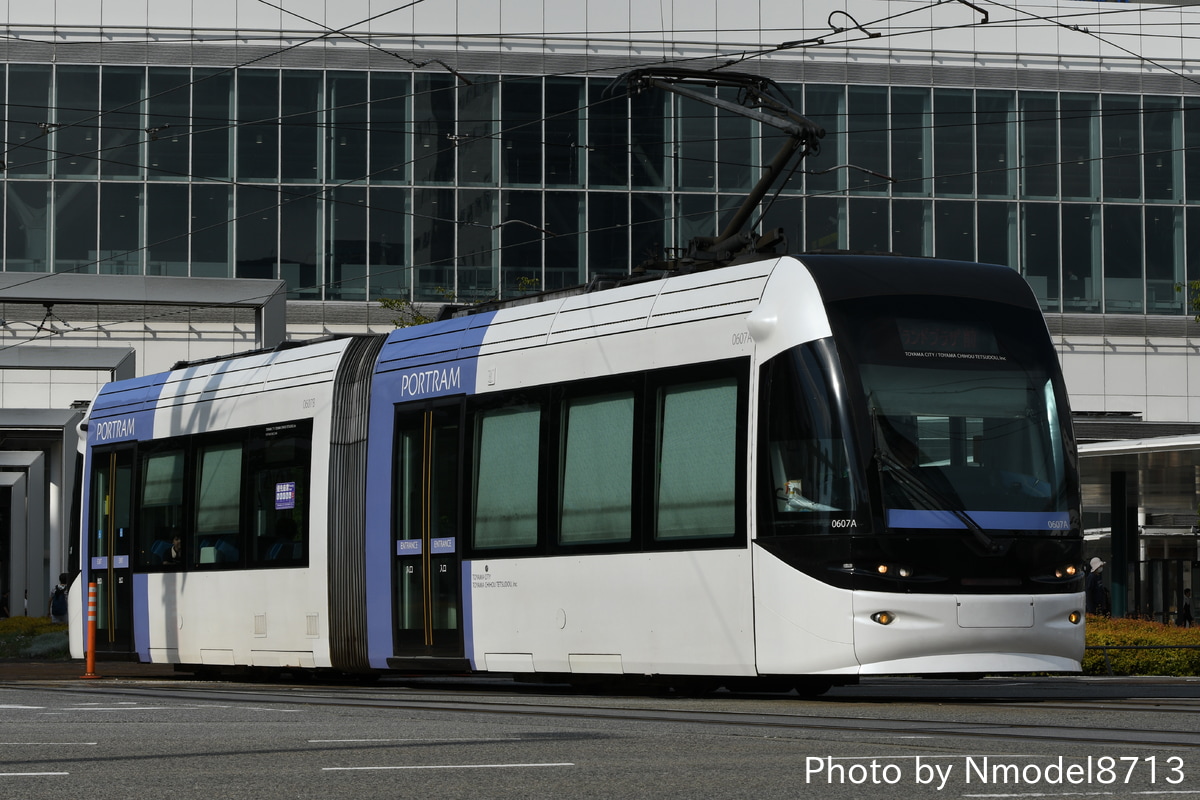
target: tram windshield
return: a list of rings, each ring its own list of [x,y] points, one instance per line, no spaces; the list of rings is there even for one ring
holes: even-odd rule
[[[915,303],[900,313],[876,313],[860,318],[848,338],[865,402],[888,528],[897,529],[976,529],[1016,531],[1060,530],[1070,527],[1067,453],[1064,438],[1065,403],[1060,402],[1061,382],[1055,380],[1057,361],[1040,331],[1044,323],[1032,314],[984,303],[955,303],[949,313],[944,302]]]

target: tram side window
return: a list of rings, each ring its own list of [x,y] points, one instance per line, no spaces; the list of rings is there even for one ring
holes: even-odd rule
[[[259,565],[299,564],[305,561],[308,536],[308,503],[311,439],[295,424],[267,430],[246,452],[248,462],[252,533],[250,545],[252,561]]]
[[[239,550],[242,465],[243,448],[240,442],[208,445],[199,448],[199,479],[196,498],[196,529],[193,557],[197,564],[227,564],[240,562],[241,554]]]
[[[736,533],[738,386],[735,378],[662,387],[658,395],[658,424],[655,539],[659,541],[698,538],[729,537]]]
[[[173,449],[168,451],[144,454],[142,458],[139,504],[137,564],[142,567],[182,567],[186,550],[183,543],[184,529],[184,475],[185,455],[183,449]]]
[[[568,398],[564,403],[561,442],[561,493],[559,513],[559,534],[561,543],[570,545],[630,542],[632,535],[632,502],[634,435],[634,393],[627,392],[603,397]]]
[[[766,410],[762,416],[766,429],[765,457],[770,460],[766,467],[776,521],[791,523],[816,523],[813,512],[853,512],[853,489],[845,441],[841,430],[835,399],[830,393],[829,354],[819,357],[816,345],[805,345],[780,356],[767,367],[763,383],[768,389]],[[773,530],[765,525],[761,534],[769,535]]]
[[[478,411],[475,417],[475,462],[472,543],[475,548],[516,549],[536,546],[538,538],[539,439],[541,412],[539,406],[525,405]]]

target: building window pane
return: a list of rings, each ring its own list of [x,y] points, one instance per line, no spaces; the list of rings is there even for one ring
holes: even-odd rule
[[[1104,246],[1103,258],[1105,275],[1104,287],[1105,311],[1109,313],[1141,313],[1143,309],[1144,280],[1142,235],[1143,229],[1142,208],[1138,206],[1108,205],[1103,208],[1104,218],[1103,226]]]
[[[985,202],[977,204],[977,260],[981,262],[1017,267],[1017,245],[1016,203]]]
[[[718,189],[725,192],[746,191],[752,186],[754,165],[758,163],[758,149],[759,139],[755,135],[756,123],[741,115],[718,109],[717,116],[717,139],[719,151],[717,160],[718,180]],[[728,88],[719,89],[719,97],[730,102],[737,102],[737,92]]]
[[[147,189],[147,225],[148,237],[146,274],[158,276],[188,276],[188,225],[189,221],[188,186],[180,184],[148,184]]]
[[[805,179],[806,191],[810,194],[837,191],[845,187],[846,170],[835,168],[845,163],[845,134],[846,128],[845,103],[845,88],[840,86],[808,85],[804,89],[804,116],[826,130],[826,135],[821,141],[820,153],[805,159],[804,169],[816,174],[806,174]]]
[[[1145,210],[1145,225],[1147,314],[1176,314],[1182,312],[1184,293],[1175,290],[1184,281],[1183,246],[1183,221],[1182,208],[1147,206]]]
[[[678,100],[677,145],[676,166],[678,185],[681,190],[710,191],[715,188],[716,166],[716,125],[713,107],[700,101],[681,96]]]
[[[271,279],[276,278],[276,265],[278,261],[278,192],[268,188],[252,186],[239,186],[236,191],[237,215],[236,242],[236,277]]]
[[[1099,146],[1100,134],[1098,97],[1094,95],[1063,94],[1060,98],[1061,115],[1060,124],[1062,153],[1061,158],[1062,194],[1064,199],[1099,200],[1100,170]]]
[[[1188,208],[1186,212],[1186,260],[1187,282],[1200,281],[1200,209]],[[1192,294],[1191,290],[1184,292],[1190,298]],[[1188,313],[1194,313],[1194,309],[1188,307]]]
[[[280,278],[286,282],[289,299],[322,300],[323,283],[322,244],[324,236],[321,220],[321,198],[311,196],[285,197],[279,209],[281,230],[289,233],[280,237]]]
[[[141,175],[141,142],[145,137],[143,129],[149,126],[143,118],[145,70],[140,68],[122,67],[104,67],[101,76],[101,116],[99,122],[101,129],[100,140],[100,176],[111,178],[136,177]]]
[[[1052,204],[1038,204],[1026,203],[1021,206],[1023,221],[1022,272],[1038,299],[1043,310],[1057,311],[1059,305],[1060,245],[1059,223],[1056,206]]]
[[[1102,141],[1103,197],[1108,200],[1139,199],[1141,195],[1141,112],[1137,96],[1104,95],[1102,99]]]
[[[278,71],[240,70],[237,77],[238,106],[237,149],[238,179],[243,180],[271,181],[278,179],[280,116],[279,106],[280,96],[279,75]]]
[[[406,181],[410,131],[407,101],[411,93],[409,76],[403,74],[385,73],[372,73],[370,77],[370,177],[373,182],[401,182]],[[335,167],[335,175],[354,173],[354,160],[339,165],[340,155],[333,159]],[[348,132],[348,145],[352,158],[355,138]],[[339,126],[343,125],[341,115],[335,118]]]
[[[59,65],[56,77],[56,121],[59,127],[55,132],[56,174],[62,176],[96,175],[98,167],[96,156],[99,147],[98,100],[100,95],[99,67]]]
[[[501,84],[502,124],[501,137],[503,181],[506,185],[540,185],[542,181],[542,116],[542,87],[540,78],[503,79]]]
[[[480,301],[496,297],[498,289],[515,292],[516,286],[498,286],[497,268],[499,260],[496,256],[496,221],[498,192],[494,190],[477,190],[460,190],[458,200],[458,222],[457,274],[458,300],[468,302]]]
[[[55,184],[55,272],[96,273],[98,194],[99,185],[95,183],[60,182]]]
[[[591,193],[588,199],[588,266],[590,274],[605,273],[627,274],[629,270],[629,228],[628,195],[622,192]]]
[[[854,165],[878,174],[876,175],[857,169],[849,171],[847,176],[848,186],[852,191],[878,192],[887,193],[887,181],[877,176],[890,174],[888,155],[888,91],[886,87],[863,86],[852,86],[848,88],[847,141],[847,161]]]
[[[225,70],[195,70],[193,78],[193,134],[191,138],[193,153],[192,169],[194,174],[208,178],[230,178],[231,144],[235,130],[233,108],[232,75]],[[186,137],[180,140],[186,146]]]
[[[1200,203],[1200,99],[1194,98],[1185,98],[1184,118],[1185,150],[1183,154],[1186,185],[1186,200],[1190,203]]]
[[[1010,198],[1015,196],[1016,176],[1016,140],[1015,97],[1013,92],[999,91],[978,91],[976,97],[977,192],[981,196]]]
[[[329,193],[327,204],[327,224],[325,234],[325,251],[328,255],[327,280],[324,296],[330,300],[362,301],[366,299],[367,254],[365,188],[344,186],[335,188]]]
[[[907,256],[929,256],[932,252],[932,202],[927,200],[900,200],[892,202],[892,239],[891,252]]]
[[[1062,253],[1064,312],[1094,312],[1099,310],[1101,287],[1101,248],[1100,205],[1064,204],[1062,208],[1062,234],[1061,239]]]
[[[147,140],[148,178],[160,180],[182,180],[188,175],[189,125],[190,72],[186,69],[168,68],[150,68],[148,77],[149,95],[147,101]],[[228,137],[229,123],[228,113],[218,122],[209,123],[221,127],[222,134]],[[214,177],[227,177],[227,169]],[[197,100],[201,95],[201,89],[197,86]],[[229,101],[226,88],[225,105]],[[206,178],[213,175],[205,171]],[[202,127],[197,123],[198,132]],[[198,142],[208,141],[202,138]]]
[[[846,232],[844,201],[838,198],[822,197],[808,197],[805,204],[805,221],[806,251],[845,249]]]
[[[1021,117],[1022,175],[1022,198],[1056,198],[1058,193],[1058,166],[1060,159],[1058,153],[1058,113],[1055,94],[1023,92],[1020,96]]]
[[[935,257],[967,261],[975,260],[974,206],[971,202],[955,201],[936,201],[934,205],[935,219]]]
[[[191,276],[196,277],[230,278],[232,274],[232,188],[224,185],[201,183],[192,185],[191,232]]]
[[[456,141],[458,157],[458,180],[463,185],[495,185],[497,172],[495,168],[497,143],[495,137],[499,113],[497,106],[499,91],[497,82],[493,79],[480,76],[470,85],[458,86],[458,137]]]
[[[586,195],[582,192],[547,192],[545,196],[545,229],[554,235],[544,240],[545,284],[543,288],[547,290],[564,288],[584,283],[587,275],[583,233],[586,229]]]
[[[893,88],[891,98],[891,140],[892,154],[890,175],[896,180],[891,189],[894,195],[928,195],[930,171],[932,167],[930,127],[930,115],[931,93],[926,89]]]
[[[456,286],[453,267],[456,255],[456,230],[455,191],[446,189],[416,189],[413,193],[413,267],[415,271],[414,300],[430,302],[444,302],[455,299]]]
[[[456,149],[454,145],[455,127],[455,85],[453,76],[436,73],[416,73],[414,77],[413,110],[414,152],[412,160],[414,182],[421,184],[454,182]]]
[[[476,467],[473,509],[473,546],[478,549],[531,547],[537,544],[538,522],[538,483],[540,408],[526,405],[479,412],[476,417]]]
[[[872,253],[886,253],[890,251],[889,234],[891,229],[890,216],[890,202],[885,199],[864,199],[854,198],[849,201],[849,246],[850,250]]]
[[[670,222],[667,210],[669,198],[666,194],[637,193],[631,196],[633,222],[630,227],[630,259],[628,263],[635,266],[648,260],[661,258],[665,252],[664,248],[674,244],[670,240]]]
[[[594,187],[627,187],[630,178],[629,161],[630,146],[628,137],[629,101],[626,95],[609,93],[609,80],[591,80],[588,89],[588,184]]]
[[[1178,100],[1171,98],[1159,98],[1145,97],[1143,119],[1145,194],[1146,201],[1176,201],[1180,198],[1182,132]]]
[[[369,279],[371,299],[409,297],[409,288],[406,252],[408,211],[408,190],[401,188],[385,188],[373,187],[369,192],[368,227],[371,246],[369,261]]]
[[[43,182],[30,182],[8,181],[7,186],[6,226],[5,247],[7,271],[26,271],[43,272],[48,271],[49,243],[48,213],[50,184]]]
[[[280,122],[281,144],[281,170],[283,182],[313,183],[320,179],[322,172],[320,168],[324,142],[326,138],[319,114],[322,96],[321,75],[315,72],[284,71],[282,77]],[[365,178],[363,174],[359,172],[358,179]]]
[[[7,176],[44,177],[50,175],[50,161],[51,139],[48,126],[56,120],[51,119],[50,85],[51,69],[50,65],[29,65],[15,64],[9,66],[8,129],[8,140],[5,157]]]
[[[564,403],[562,443],[562,490],[560,510],[560,541],[565,544],[628,542],[632,535],[632,471],[634,440],[634,398],[632,392],[597,398],[578,398]]]
[[[952,195],[967,196],[971,194],[974,186],[974,119],[972,105],[972,92],[968,90],[939,89],[934,91],[934,180],[935,192],[940,196]]]
[[[326,123],[330,127],[325,137],[329,180],[340,182],[365,180],[367,176],[368,120],[368,76],[362,73],[330,72],[326,75]],[[385,141],[392,136],[404,137],[408,134],[402,130],[395,130],[392,123],[381,118],[378,130],[371,128],[371,134]],[[392,97],[381,100],[386,106],[378,110],[379,117],[387,117],[387,102],[395,102]]]
[[[670,188],[669,172],[666,162],[666,142],[668,138],[670,112],[668,95],[658,90],[648,90],[629,97],[631,140],[631,157],[630,180],[633,187],[651,189]]]
[[[545,181],[548,186],[578,187],[582,185],[581,178],[580,160],[584,152],[583,119],[581,112],[586,103],[584,95],[585,85],[584,79],[548,77],[545,82]]]
[[[656,462],[655,538],[659,541],[679,539],[733,536],[736,531],[737,437],[737,382],[733,378],[663,388],[658,395],[659,437]]]
[[[506,294],[522,294],[541,289],[543,284],[542,272],[541,229],[542,194],[535,191],[504,191],[501,196],[502,225],[500,229],[500,248],[499,253],[503,286]]]
[[[144,257],[142,227],[142,199],[144,190],[141,184],[119,183],[101,183],[100,188],[100,207],[98,270],[100,274],[142,274]]]

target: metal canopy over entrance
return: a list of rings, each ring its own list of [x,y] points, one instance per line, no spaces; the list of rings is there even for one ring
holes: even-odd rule
[[[133,304],[202,307],[253,308],[255,313],[255,343],[257,348],[272,348],[284,341],[286,334],[286,283],[281,280],[198,278],[151,276],[3,273],[0,277],[0,295],[6,303],[19,303],[107,305],[128,305]]]
[[[1200,586],[1200,539],[1197,502],[1200,498],[1200,434],[1082,444],[1079,448],[1085,519],[1100,523],[1088,527],[1088,556],[1097,555],[1108,563],[1106,579],[1110,584],[1114,616],[1137,616],[1172,623],[1184,601],[1183,590]]]

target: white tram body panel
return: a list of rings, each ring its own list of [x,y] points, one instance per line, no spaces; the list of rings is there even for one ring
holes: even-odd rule
[[[197,665],[366,670],[411,669],[588,675],[770,676],[1078,670],[1083,646],[1080,593],[922,593],[918,583],[899,591],[868,591],[818,577],[844,567],[847,575],[865,566],[829,558],[814,567],[791,550],[765,547],[760,521],[781,490],[761,436],[769,362],[837,337],[817,280],[800,258],[783,257],[516,306],[397,331],[368,348],[343,339],[190,366],[104,388],[89,416],[86,474],[93,475],[94,449],[106,457],[121,447],[281,425],[298,420],[311,427],[311,479],[308,483],[306,553],[294,566],[241,556],[237,569],[201,545],[184,569],[140,568],[88,551],[93,534],[84,535],[83,555],[93,572],[107,576],[114,610],[122,603],[111,583],[132,583],[130,651],[143,661]],[[635,545],[579,551],[545,542],[518,555],[474,544],[466,516],[439,533],[440,519],[468,513],[469,464],[454,463],[452,514],[436,504],[435,437],[451,432],[462,459],[471,462],[471,411],[514,397],[633,376],[685,371],[700,375],[717,363],[740,375],[736,528],[743,533],[724,544]],[[898,529],[971,527],[970,520],[941,521],[923,509],[901,508]],[[858,522],[845,517],[807,535],[846,542]],[[361,369],[358,407],[341,416],[347,369]],[[415,468],[421,508],[401,485]],[[887,550],[910,535],[902,531],[870,545]],[[358,440],[341,428],[343,415],[360,420]],[[96,501],[84,494],[84,525],[95,519]],[[412,536],[398,532],[410,517],[422,531]],[[1067,523],[1056,511],[1051,528]]]
[[[132,647],[143,662],[201,665],[233,665],[318,668],[329,667],[326,517],[316,512],[311,517],[306,565],[294,568],[252,569],[189,569],[185,571],[144,571],[114,578],[133,581]],[[136,440],[144,446],[172,438],[307,418],[312,422],[312,457],[314,465],[329,461],[331,385],[346,348],[346,339],[301,347],[200,364],[140,380],[145,398],[107,411],[103,402],[94,407],[88,422],[89,445],[99,444],[94,434],[111,412],[137,421]],[[327,480],[313,480],[308,490],[312,509],[324,509],[329,501]],[[218,561],[220,556],[201,547],[198,559]],[[91,447],[85,470],[91,471]],[[85,536],[84,557],[89,558]]]
[[[600,555],[556,558],[552,563],[535,559],[469,561],[471,619],[467,631],[472,643],[477,670],[531,673],[600,673],[642,675],[675,674],[754,675],[753,630],[749,556],[745,551],[705,551],[683,553]]]

